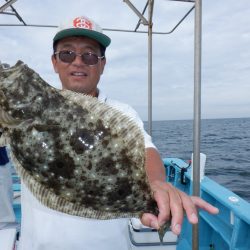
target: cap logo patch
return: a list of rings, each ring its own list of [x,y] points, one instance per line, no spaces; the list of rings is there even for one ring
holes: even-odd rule
[[[73,26],[77,28],[82,28],[92,30],[93,27],[91,26],[93,26],[91,21],[82,17],[77,17],[79,18],[75,18],[73,21]]]

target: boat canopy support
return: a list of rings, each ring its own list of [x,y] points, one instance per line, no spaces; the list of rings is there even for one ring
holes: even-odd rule
[[[1,6],[0,9],[0,13],[3,12],[10,6],[18,0],[9,0],[11,1],[6,1],[6,3]]]

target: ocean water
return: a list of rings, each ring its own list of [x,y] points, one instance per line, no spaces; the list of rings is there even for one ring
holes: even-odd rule
[[[250,202],[250,118],[237,118],[233,119],[204,119],[201,123],[201,152],[206,154],[207,158],[205,171],[205,175],[223,185],[243,198]],[[176,157],[185,160],[190,160],[193,147],[193,133],[192,135],[193,123],[191,120],[180,120],[176,121],[154,121],[152,125],[153,129],[152,134],[153,140],[159,151],[162,157]],[[145,128],[147,127],[147,123],[145,123]]]

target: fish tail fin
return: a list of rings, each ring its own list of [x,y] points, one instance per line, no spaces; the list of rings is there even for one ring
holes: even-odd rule
[[[166,232],[170,230],[170,227],[171,221],[166,221],[168,222],[164,222],[166,223],[164,224],[158,229],[158,233],[161,244],[163,243],[164,236]]]

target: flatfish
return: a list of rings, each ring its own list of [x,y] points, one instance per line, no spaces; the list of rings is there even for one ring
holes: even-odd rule
[[[48,84],[34,71],[22,62],[18,61],[15,66],[5,69],[0,69],[0,129],[4,137],[8,139],[15,167],[22,180],[41,203],[52,209],[73,215],[98,219],[105,219],[139,217],[146,211],[158,215],[158,208],[152,196],[145,170],[145,149],[143,133],[133,120],[119,111],[101,102],[96,98],[66,90],[58,90]]]

